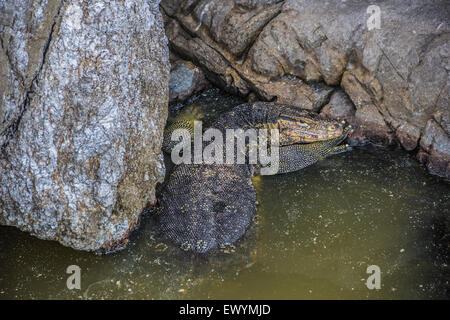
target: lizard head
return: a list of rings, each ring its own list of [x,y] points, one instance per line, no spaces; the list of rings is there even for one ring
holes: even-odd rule
[[[315,113],[303,110],[305,111],[294,113],[281,113],[277,120],[277,126],[279,129],[281,144],[308,143],[322,141],[336,138],[342,135],[345,127],[345,122],[340,122],[321,118]]]

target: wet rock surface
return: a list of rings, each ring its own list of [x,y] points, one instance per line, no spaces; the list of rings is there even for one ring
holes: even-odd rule
[[[0,260],[9,262],[0,264],[0,299],[313,299],[448,299],[450,209],[450,185],[430,175],[408,154],[400,150],[386,151],[381,148],[357,147],[351,152],[334,156],[294,174],[267,176],[253,182],[257,190],[257,216],[242,241],[227,249],[193,257],[160,237],[154,215],[143,217],[139,232],[133,233],[128,249],[111,256],[95,256],[63,247],[50,241],[42,241],[10,227],[0,226]],[[384,267],[382,277],[386,286],[379,290],[368,290],[362,278],[373,261]],[[72,264],[82,267],[81,290],[68,290],[66,286],[67,275],[62,271]]]
[[[130,232],[138,222],[142,209],[147,203],[155,200],[154,185],[164,177],[164,167],[160,150],[161,138],[167,115],[169,68],[169,52],[157,1],[96,2],[78,1],[57,1],[9,0],[0,2],[1,49],[0,54],[0,149],[0,223],[15,226],[40,238],[56,240],[64,245],[83,250],[114,250],[124,245]]]
[[[315,88],[318,84],[335,89],[342,88],[355,108],[355,113],[350,116],[357,127],[354,134],[358,139],[384,145],[397,143],[410,151],[419,151],[420,158],[426,160],[433,173],[448,177],[448,163],[449,76],[450,28],[448,21],[450,6],[446,0],[426,4],[421,1],[373,1],[380,9],[380,28],[369,29],[367,25],[373,14],[368,8],[369,4],[357,1],[335,1],[323,2],[308,0],[269,1],[231,0],[224,1],[210,0],[193,1],[181,0],[173,1],[163,0],[161,5],[165,20],[166,31],[172,50],[202,68],[211,82],[220,87],[243,96],[255,94],[260,99],[296,105],[319,112],[329,102],[330,94],[318,94]],[[432,118],[446,119],[443,125],[436,121],[442,129],[440,133],[426,134],[426,127]],[[431,136],[439,138],[426,149]],[[327,114],[332,115],[328,107]]]
[[[430,119],[425,128],[424,133],[420,141],[420,145],[422,149],[419,157],[421,161],[426,161],[428,169],[432,172],[436,173],[445,172],[448,177],[450,174],[450,139],[448,134],[440,124],[434,119]]]

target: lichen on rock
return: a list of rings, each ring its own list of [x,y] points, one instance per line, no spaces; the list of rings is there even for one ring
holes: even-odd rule
[[[372,1],[369,5],[379,6],[381,14],[381,27],[369,30],[367,23],[370,15],[367,11],[369,4],[360,1],[333,1],[295,0],[275,1],[229,0],[175,1],[163,0],[161,6],[166,15],[166,30],[171,48],[182,57],[190,60],[203,69],[213,83],[226,90],[245,96],[256,95],[258,99],[293,105],[317,111],[327,104],[330,96],[316,93],[314,87],[318,83],[338,89],[343,89],[356,108],[354,118],[356,129],[354,134],[363,140],[385,144],[398,143],[409,151],[418,150],[434,173],[448,177],[448,170],[444,167],[449,164],[442,146],[436,148],[439,152],[426,151],[419,142],[430,119],[449,112],[449,65],[450,28],[448,22],[450,7],[446,0],[434,1],[426,4],[418,0],[406,1]],[[449,138],[449,130],[443,130],[443,136]]]

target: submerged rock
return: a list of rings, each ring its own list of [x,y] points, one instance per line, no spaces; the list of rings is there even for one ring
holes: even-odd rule
[[[64,245],[83,250],[114,250],[126,243],[128,234],[138,222],[142,209],[147,203],[155,200],[154,185],[163,178],[164,170],[160,149],[162,133],[167,116],[169,68],[167,42],[157,0],[116,2],[104,1],[58,1],[8,0],[0,2],[1,45],[0,58],[0,86],[2,94],[0,102],[0,223],[15,226],[40,238],[56,240]]]
[[[328,101],[328,96],[318,95],[314,88],[319,83],[329,86],[340,86],[350,98],[355,108],[356,133],[361,137],[376,143],[390,144],[398,141],[406,150],[416,150],[426,125],[434,114],[448,113],[449,88],[448,63],[450,49],[449,2],[442,0],[425,4],[421,1],[374,1],[370,3],[351,1],[333,1],[295,0],[277,1],[231,0],[224,1],[212,0],[197,1],[179,0],[173,1],[163,0],[161,6],[166,16],[166,31],[172,49],[185,59],[189,59],[202,68],[216,85],[244,96],[254,93],[258,98],[319,111]],[[380,10],[380,26],[369,30],[368,24],[373,18],[374,11],[369,10],[369,5],[376,5]],[[447,175],[443,165],[433,166],[435,174]],[[430,158],[449,163],[440,151]],[[445,137],[449,137],[449,132],[444,130]],[[422,152],[432,155],[422,148]]]

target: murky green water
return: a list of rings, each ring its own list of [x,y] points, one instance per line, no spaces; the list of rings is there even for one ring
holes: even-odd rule
[[[0,298],[25,299],[43,298],[58,299],[305,299],[323,298],[328,299],[380,299],[449,298],[450,276],[449,262],[450,250],[450,185],[430,175],[409,155],[401,151],[369,148],[357,148],[351,152],[335,156],[299,172],[284,175],[255,178],[254,183],[258,191],[258,216],[248,233],[236,246],[234,254],[217,253],[200,256],[193,256],[170,246],[161,244],[153,227],[151,216],[145,217],[139,229],[133,234],[130,246],[124,251],[109,256],[99,256],[66,248],[51,241],[42,241],[10,227],[0,227]],[[213,90],[204,97],[204,106],[201,98],[195,102],[201,114],[207,106],[218,106],[222,102],[238,103],[234,98],[221,96]],[[81,290],[69,290],[66,286],[66,267],[77,264],[81,269]],[[378,265],[381,270],[381,290],[369,290],[365,284],[367,277],[366,270],[369,265]]]

